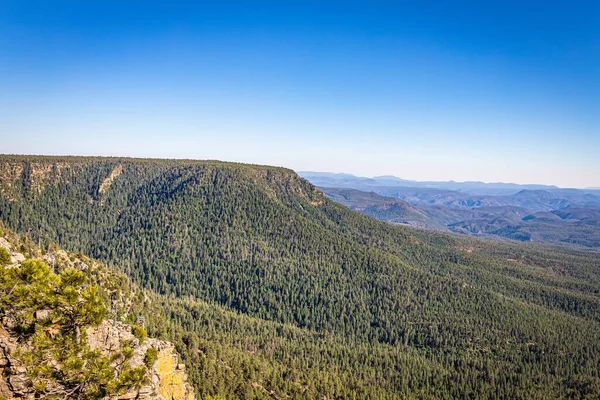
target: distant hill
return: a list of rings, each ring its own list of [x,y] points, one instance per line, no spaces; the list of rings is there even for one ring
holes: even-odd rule
[[[441,230],[446,230],[443,225],[437,223],[428,217],[425,213],[414,207],[407,202],[399,199],[381,196],[373,192],[367,193],[352,189],[323,188],[323,191],[329,198],[345,205],[351,209],[384,221],[398,224],[402,224],[425,228]]]
[[[331,197],[354,210],[383,221],[439,230],[448,230],[464,234],[494,236],[523,241],[537,241],[600,248],[600,233],[593,210],[600,210],[600,192],[592,190],[562,189],[555,186],[472,182],[420,182],[401,179],[393,176],[380,176],[372,178],[357,177],[353,175],[311,172],[300,172],[304,177],[331,195],[334,190],[352,189],[364,192],[372,192],[384,197],[378,201],[383,204],[392,204],[394,199],[403,200],[414,208],[409,212],[406,206],[380,206],[374,209],[357,206],[354,198],[363,199],[362,195],[355,193],[347,198]],[[566,218],[554,219],[559,214],[540,214],[577,208],[579,214],[588,214],[589,218],[570,219]]]
[[[307,179],[317,186],[330,187],[349,187],[365,191],[368,191],[363,187],[358,187],[358,185],[371,186],[382,186],[401,187],[424,188],[440,189],[461,191],[473,194],[498,194],[515,193],[521,190],[546,190],[559,189],[558,187],[549,185],[500,183],[487,183],[475,181],[460,182],[448,181],[421,181],[407,180],[389,175],[370,178],[358,177],[350,174],[342,173],[338,174],[325,172],[300,171],[298,174]]]
[[[565,209],[557,210],[551,212],[564,220],[577,221],[583,221],[587,222],[591,224],[600,224],[600,210],[589,209],[583,208],[569,208]]]
[[[522,190],[513,195],[491,196],[470,196],[463,193],[433,189],[393,188],[392,190],[399,198],[382,196],[373,192],[367,193],[352,189],[328,188],[322,187],[323,192],[332,199],[354,210],[389,223],[397,223],[431,229],[454,232],[471,235],[493,236],[522,241],[534,241],[600,248],[600,210],[574,207],[568,200],[557,198],[555,193],[538,190]]]

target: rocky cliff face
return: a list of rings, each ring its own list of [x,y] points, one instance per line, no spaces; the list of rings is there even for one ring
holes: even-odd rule
[[[145,371],[142,383],[127,391],[104,399],[109,400],[145,399],[152,400],[195,400],[193,388],[188,382],[184,364],[179,363],[179,358],[172,344],[166,341],[134,335],[132,326],[113,319],[103,319],[98,326],[88,326],[80,335],[91,351],[98,351],[106,359],[111,360],[110,369],[117,370],[126,362],[129,370],[140,368]],[[0,319],[0,399],[30,399],[39,398],[39,390],[37,396],[32,383],[32,371],[24,365],[22,358],[22,350],[35,350],[35,344],[28,340],[24,340],[22,334],[18,332],[10,318],[5,315]],[[10,262],[5,266],[0,265],[3,274],[10,269],[20,268],[27,257],[18,250],[16,236],[6,235],[0,238],[0,248],[7,250],[11,257]],[[53,310],[47,309],[35,310],[33,315],[38,324],[47,326]],[[65,393],[65,387],[46,388],[45,393]],[[52,257],[70,255],[62,251],[51,256],[47,254],[41,257],[48,261]],[[54,363],[53,368],[60,372],[61,365]],[[52,334],[51,325],[47,330],[49,338]],[[64,394],[60,395],[48,398],[65,398]],[[77,398],[68,394],[66,398]],[[86,265],[80,269],[92,268]],[[128,352],[127,358],[122,356]]]
[[[122,351],[122,343],[126,342],[130,344],[134,354],[130,361],[130,366],[134,368],[144,365],[144,358],[149,348],[157,349],[157,359],[148,369],[146,384],[135,390],[110,398],[110,400],[128,400],[132,399],[163,400],[195,400],[193,388],[188,384],[184,365],[178,362],[178,356],[172,344],[158,339],[148,338],[141,343],[131,332],[131,326],[122,323],[105,320],[97,327],[88,329],[87,336],[87,342],[92,349],[101,351],[103,355],[108,356]],[[0,395],[7,399],[34,399],[34,393],[30,386],[26,368],[21,366],[16,354],[19,344],[16,336],[10,334],[3,323],[0,329]]]
[[[87,341],[92,350],[100,350],[105,357],[122,351],[122,343],[128,343],[133,351],[133,356],[129,361],[133,368],[144,365],[144,358],[150,348],[157,349],[157,360],[149,367],[148,376],[148,382],[139,389],[120,395],[115,399],[182,400],[193,400],[194,396],[192,388],[187,382],[184,365],[178,363],[178,356],[172,344],[168,342],[152,338],[147,338],[142,342],[132,334],[131,325],[105,320],[97,327],[88,329],[87,336]]]
[[[16,337],[12,337],[4,327],[4,323],[0,330],[0,396],[8,399],[25,397],[29,390],[27,382],[26,368],[19,366],[19,362],[13,356],[17,349],[18,345]]]

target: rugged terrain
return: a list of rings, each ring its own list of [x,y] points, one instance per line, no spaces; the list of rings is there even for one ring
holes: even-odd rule
[[[148,301],[133,302],[135,315],[144,315],[149,334],[172,341],[187,366],[186,372],[200,396],[220,395],[226,398],[437,398],[597,398],[600,393],[600,254],[543,245],[484,241],[469,237],[386,224],[352,211],[326,197],[320,190],[288,169],[207,161],[5,156],[0,159],[0,216],[8,226],[45,247],[51,242],[93,256],[122,271],[145,290]]]
[[[345,175],[305,173],[308,179],[319,187],[330,198],[354,210],[386,222],[479,236],[502,238],[531,242],[541,242],[599,249],[600,245],[600,195],[594,190],[560,189],[555,187],[527,185],[468,183],[414,182],[382,177],[370,179]],[[421,185],[417,187],[405,186],[411,185]]]

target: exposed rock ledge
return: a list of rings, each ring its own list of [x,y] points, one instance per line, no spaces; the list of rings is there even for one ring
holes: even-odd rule
[[[194,400],[195,396],[191,385],[187,383],[187,377],[184,364],[178,364],[178,357],[172,343],[147,337],[142,344],[131,332],[131,326],[122,323],[105,320],[97,327],[87,329],[87,342],[92,349],[98,349],[105,355],[120,351],[122,342],[129,342],[134,353],[130,363],[133,368],[144,364],[144,357],[149,347],[154,347],[158,352],[158,359],[148,371],[148,383],[139,389],[109,399],[114,400],[146,399],[151,400]],[[17,347],[16,338],[11,336],[5,328],[0,325],[0,398],[13,399],[33,399],[33,393],[29,387],[25,368],[20,367],[12,355]]]

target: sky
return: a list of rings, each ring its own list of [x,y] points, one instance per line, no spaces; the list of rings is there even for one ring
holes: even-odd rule
[[[144,1],[0,1],[0,153],[21,154],[86,155],[211,159],[283,166],[297,170],[344,172],[362,176],[395,175],[405,179],[555,184],[562,187],[600,187],[600,1],[364,1],[226,1],[212,2]]]

